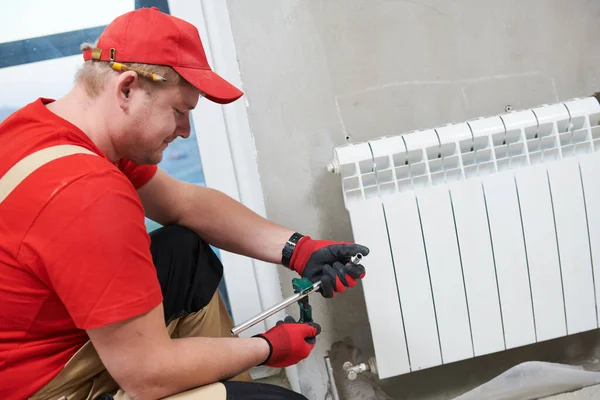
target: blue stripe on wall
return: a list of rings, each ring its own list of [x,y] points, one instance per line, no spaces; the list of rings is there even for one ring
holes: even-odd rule
[[[80,45],[84,42],[95,42],[106,26],[99,26],[91,28],[45,36],[10,42],[0,44],[0,68],[59,58],[81,54]],[[161,12],[170,13],[168,4],[168,0],[135,0],[135,9],[146,8],[154,6],[158,7]]]

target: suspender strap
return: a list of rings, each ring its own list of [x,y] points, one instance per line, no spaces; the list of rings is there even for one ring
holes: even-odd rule
[[[97,154],[83,147],[72,145],[57,145],[37,151],[25,157],[15,164],[4,176],[0,177],[0,204],[6,199],[15,188],[33,172],[44,165],[56,159],[75,154],[84,154],[97,155]]]

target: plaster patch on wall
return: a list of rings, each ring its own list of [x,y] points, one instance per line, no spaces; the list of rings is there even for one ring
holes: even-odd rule
[[[530,75],[511,75],[498,77],[494,79],[479,79],[466,82],[464,88],[465,93],[470,105],[467,115],[471,118],[504,113],[507,104],[511,105],[513,110],[519,110],[549,103],[557,99],[556,88],[553,80],[549,75],[541,73]]]
[[[461,90],[462,95],[465,108],[465,110],[469,111],[469,103],[467,95],[464,87],[462,87]]]
[[[339,102],[337,97],[335,97],[335,102],[337,114],[338,119],[340,123],[344,137],[344,140],[350,140],[351,137],[348,132],[344,123],[344,121],[341,112]]]
[[[514,78],[532,77],[542,75],[542,72],[530,71],[529,72],[525,72],[510,74],[500,74],[470,78],[461,79],[439,80],[418,80],[394,82],[387,83],[382,85],[367,87],[358,91],[337,95],[340,97],[356,96],[373,91],[378,91],[389,88],[405,86],[422,85],[446,85],[469,84]]]
[[[465,79],[447,80],[425,80],[394,82],[342,95],[336,96],[336,102],[339,119],[345,133],[351,135],[357,141],[366,141],[377,137],[401,134],[413,130],[420,130],[488,115],[504,114],[506,104],[511,104],[514,110],[524,109],[553,101],[558,96],[554,79],[546,73],[533,71],[513,74],[502,74]]]
[[[383,136],[397,135],[412,130],[421,129],[451,122],[458,119],[463,119],[467,116],[466,109],[462,101],[461,85],[456,83],[421,83],[417,84],[387,85],[376,90],[372,89],[345,96],[339,96],[337,100],[340,106],[340,111],[348,132],[357,143]]]
[[[428,4],[425,4],[424,2],[409,0],[401,0],[401,2],[420,6],[435,13],[439,15],[447,18],[451,18],[450,15],[442,11],[438,8]],[[389,1],[391,0],[387,0],[385,1]]]

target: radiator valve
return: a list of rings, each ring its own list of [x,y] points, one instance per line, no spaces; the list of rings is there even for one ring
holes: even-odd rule
[[[368,359],[367,363],[361,363],[354,366],[349,360],[343,364],[343,368],[346,373],[349,380],[355,380],[359,374],[366,372],[370,372],[374,374],[378,373],[377,372],[376,363],[375,357],[372,357]]]
[[[340,172],[340,167],[339,163],[337,160],[337,159],[332,161],[328,164],[327,169],[330,173],[337,174]]]

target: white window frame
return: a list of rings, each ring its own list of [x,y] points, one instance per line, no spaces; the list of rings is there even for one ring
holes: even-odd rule
[[[244,97],[237,101],[224,106],[202,99],[192,114],[207,187],[220,190],[265,218],[266,212],[256,158],[256,152],[246,110],[246,101]],[[242,90],[243,86],[239,69],[226,1],[186,0],[169,0],[170,14],[194,24],[200,33],[209,63],[215,72]],[[224,265],[224,277],[235,324],[239,324],[282,300],[281,286],[276,267],[267,263],[221,250],[221,259]],[[285,311],[281,311],[267,320],[244,332],[240,336],[245,337],[264,332],[285,316]],[[297,367],[286,367],[286,374],[293,391],[300,392]],[[258,378],[268,375],[270,371],[260,371],[252,375]]]

